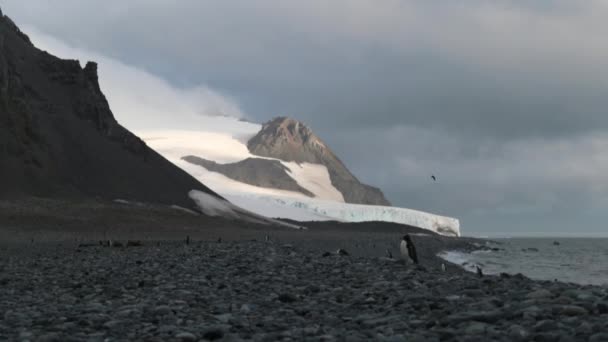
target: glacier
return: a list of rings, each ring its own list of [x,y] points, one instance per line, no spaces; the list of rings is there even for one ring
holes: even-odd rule
[[[263,158],[249,154],[246,142],[261,130],[262,125],[228,116],[205,116],[200,113],[209,112],[242,116],[238,108],[207,92],[179,92],[163,80],[114,60],[71,48],[49,37],[37,33],[30,38],[37,41],[37,45],[58,55],[80,56],[81,60],[102,60],[104,65],[114,65],[114,72],[100,70],[100,83],[119,121],[144,140],[147,145],[240,208],[222,202],[194,192],[188,194],[207,215],[218,215],[226,217],[243,217],[262,222],[269,222],[253,214],[304,221],[334,220],[347,222],[376,221],[386,221],[416,226],[448,235],[460,235],[459,220],[404,208],[346,204],[341,193],[332,185],[325,167],[321,165],[280,162],[292,169],[291,176],[300,184],[318,197],[312,199],[300,193],[257,187],[235,181],[222,175],[182,161],[181,156],[193,155],[220,163],[233,163],[249,157]],[[169,125],[165,119],[168,112],[180,119]],[[129,87],[130,83],[124,83],[125,75],[130,79],[145,87]],[[216,100],[217,106],[208,107],[200,98]],[[150,93],[163,94],[150,98]],[[118,199],[118,203],[130,203]],[[141,120],[142,114],[147,120]],[[251,212],[246,213],[240,207]]]
[[[190,194],[203,212],[207,211],[211,214],[232,217],[244,215],[255,220],[263,221],[258,215],[270,218],[281,218],[299,221],[330,221],[353,222],[378,221],[390,222],[419,227],[444,235],[460,236],[460,224],[458,219],[405,208],[345,203],[341,194],[331,183],[327,169],[324,165],[279,161],[291,170],[290,175],[300,185],[313,193],[315,197],[311,198],[297,192],[259,187],[236,181],[221,174],[181,160],[182,156],[193,155],[220,163],[236,162],[249,157],[264,158],[250,154],[245,142],[260,130],[261,125],[237,120],[233,118],[219,117],[217,118],[205,118],[206,128],[194,131],[178,130],[162,130],[137,132],[148,145],[170,161],[231,202],[229,203],[212,203],[194,192]]]
[[[442,235],[451,236],[460,236],[460,224],[458,219],[405,208],[355,204],[315,199],[297,198],[265,195],[250,193],[232,193],[222,194],[233,203],[247,210],[269,217],[291,219],[301,221],[326,221],[359,222],[379,221],[403,224],[414,226],[432,231]]]

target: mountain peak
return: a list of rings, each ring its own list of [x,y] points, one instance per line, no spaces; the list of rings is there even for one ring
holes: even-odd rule
[[[262,156],[268,156],[272,155],[279,159],[287,161],[294,161],[300,163],[306,162],[311,163],[322,163],[322,156],[329,154],[333,154],[326,146],[321,139],[314,134],[310,128],[300,121],[287,117],[277,117],[263,124],[260,132],[248,142],[248,147],[251,152]]]
[[[352,174],[342,162],[320,138],[314,134],[310,128],[301,122],[292,118],[284,117],[276,117],[264,124],[260,132],[247,142],[247,147],[252,154],[260,156],[274,158],[289,162],[320,164],[327,167],[333,186],[341,192],[346,202],[351,203],[381,205],[390,205],[380,190],[376,188],[363,184]]]
[[[0,21],[2,21],[23,40],[27,43],[31,45],[31,43],[30,39],[26,34],[22,32],[12,19],[6,15],[5,16],[0,8]],[[0,42],[0,47],[1,47],[3,42]]]

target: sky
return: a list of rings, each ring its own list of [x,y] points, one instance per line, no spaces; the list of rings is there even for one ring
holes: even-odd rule
[[[103,91],[110,92],[115,116],[129,129],[196,128],[198,116],[228,114],[262,123],[278,115],[291,116],[309,125],[363,182],[380,187],[394,205],[458,217],[465,235],[608,235],[608,117],[608,44],[608,0],[515,1],[453,0],[309,0],[305,1],[259,0],[212,1],[208,0],[116,0],[92,1],[0,0],[0,7],[42,48],[67,54],[64,58],[93,58],[98,62]]]

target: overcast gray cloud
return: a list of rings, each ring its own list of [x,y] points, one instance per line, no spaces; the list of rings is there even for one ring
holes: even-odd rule
[[[125,0],[83,1],[3,0],[2,9],[16,21],[79,48],[138,67],[167,81],[167,89],[192,89],[190,105],[236,112],[262,121],[279,114],[291,115],[310,124],[363,180],[382,187],[395,204],[461,217],[464,232],[512,231],[516,232],[569,231],[608,232],[602,224],[608,217],[603,211],[608,201],[608,118],[606,114],[608,86],[608,45],[604,44],[608,28],[608,2],[601,0],[571,1],[401,1],[347,0],[271,1]],[[441,181],[431,184],[429,174],[436,173]]]

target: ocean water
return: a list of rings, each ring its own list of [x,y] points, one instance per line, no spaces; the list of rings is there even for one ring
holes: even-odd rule
[[[475,266],[479,265],[485,274],[497,274],[503,272],[512,274],[521,273],[532,279],[547,280],[557,280],[565,282],[608,286],[608,238],[512,238],[508,239],[493,239],[496,243],[486,242],[486,246],[499,249],[491,251],[478,251],[471,253],[465,253],[453,251],[442,253],[440,256],[449,261],[463,266],[470,271],[475,271]]]

